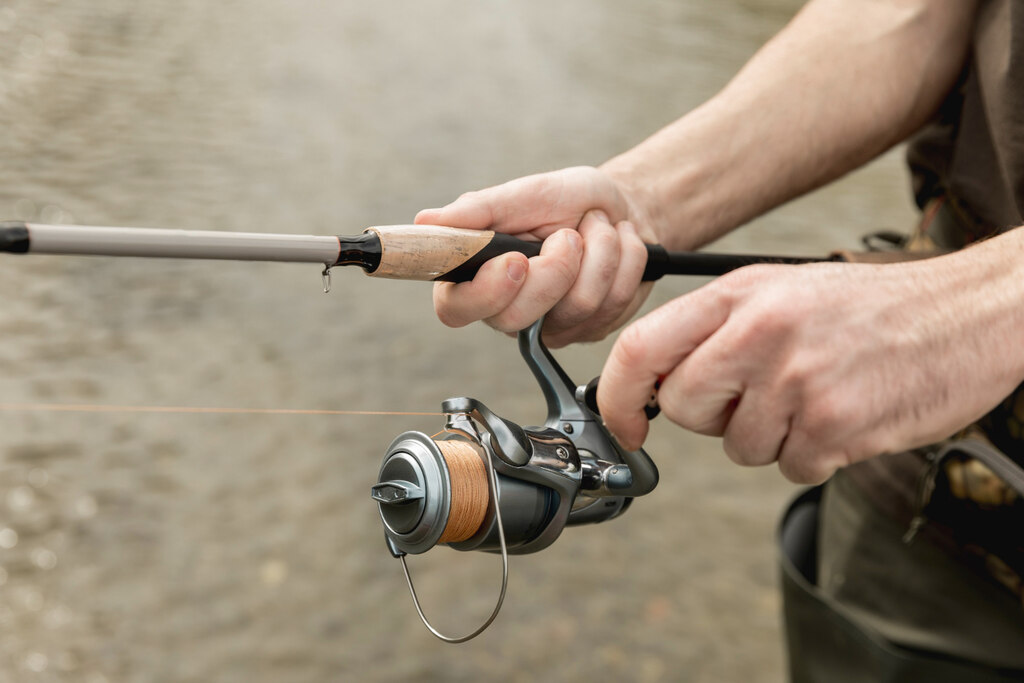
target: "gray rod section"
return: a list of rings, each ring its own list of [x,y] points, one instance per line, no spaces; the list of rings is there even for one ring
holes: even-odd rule
[[[50,225],[30,223],[28,227],[30,243],[29,253],[38,254],[94,255],[292,262],[335,263],[339,257],[340,245],[337,237],[323,236],[134,228]]]

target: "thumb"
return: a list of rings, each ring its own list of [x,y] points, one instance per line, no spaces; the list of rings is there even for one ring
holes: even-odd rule
[[[466,193],[444,207],[424,209],[417,213],[413,223],[420,224],[427,224],[461,228],[482,229],[491,228],[495,221],[495,208],[491,196],[495,193],[491,190]]]

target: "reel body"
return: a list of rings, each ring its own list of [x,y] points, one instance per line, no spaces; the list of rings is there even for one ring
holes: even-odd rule
[[[406,432],[395,439],[386,452],[377,484],[372,487],[371,495],[378,503],[389,551],[405,563],[405,555],[422,553],[441,543],[457,549],[502,552],[504,569],[502,595],[507,578],[507,554],[524,554],[541,550],[555,541],[567,525],[602,522],[622,514],[633,498],[653,491],[658,481],[657,468],[643,449],[630,452],[621,448],[603,425],[586,386],[576,387],[542,343],[539,321],[519,334],[520,352],[536,378],[547,401],[548,415],[543,427],[522,427],[493,413],[479,400],[464,397],[448,399],[441,404],[447,420],[442,431],[430,437],[420,432]],[[433,629],[415,602],[421,617],[432,633],[449,642],[463,642],[483,630],[496,615],[502,599],[485,625],[465,638],[447,638]],[[416,602],[415,590],[406,567],[406,576]]]

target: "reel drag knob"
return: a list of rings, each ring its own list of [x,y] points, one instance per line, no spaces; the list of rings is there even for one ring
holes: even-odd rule
[[[465,440],[436,441],[421,432],[406,432],[398,437],[387,450],[376,484],[371,489],[371,497],[377,501],[389,546],[404,553],[419,554],[440,543],[457,543],[469,539],[479,530],[487,516],[490,490],[483,450],[478,444]]]

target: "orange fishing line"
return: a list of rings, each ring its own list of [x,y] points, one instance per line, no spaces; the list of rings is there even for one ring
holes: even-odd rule
[[[100,412],[201,414],[253,414],[276,415],[345,415],[368,416],[437,416],[441,413],[431,412],[342,410],[312,409],[200,407],[182,406],[148,406],[126,405],[87,404],[34,403],[0,403],[0,412]]]

